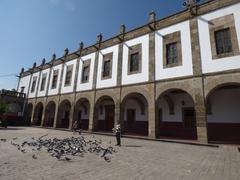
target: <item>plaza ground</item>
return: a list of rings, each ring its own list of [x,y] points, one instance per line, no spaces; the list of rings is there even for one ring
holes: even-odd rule
[[[153,179],[172,180],[179,179],[186,180],[191,179],[198,180],[235,180],[239,179],[240,175],[239,166],[240,168],[240,153],[237,146],[221,145],[217,148],[213,147],[191,145],[175,143],[164,142],[125,138],[122,139],[122,147],[115,147],[115,140],[113,136],[96,135],[88,134],[82,134],[85,138],[89,139],[93,138],[102,140],[104,145],[108,146],[111,145],[116,148],[117,152],[112,155],[111,162],[107,162],[95,154],[87,154],[83,157],[75,157],[71,162],[59,161],[51,157],[43,150],[36,152],[28,152],[24,154],[19,151],[9,143],[12,138],[18,137],[17,142],[22,142],[33,137],[37,138],[48,133],[48,138],[64,138],[73,136],[72,132],[37,128],[29,127],[11,127],[7,129],[0,129],[0,139],[6,138],[7,142],[0,141],[0,179],[6,180],[15,179],[21,180],[32,179],[59,179],[63,180],[76,179],[96,179],[101,180],[105,179],[122,180],[144,179],[149,180]],[[38,159],[32,159],[32,153],[35,153]]]

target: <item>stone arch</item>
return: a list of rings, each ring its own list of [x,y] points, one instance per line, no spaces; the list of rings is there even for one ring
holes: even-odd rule
[[[44,103],[40,102],[35,105],[33,118],[32,125],[38,126],[42,125],[41,124],[43,112],[43,104]]]
[[[194,90],[191,85],[191,81],[189,79],[188,82],[180,82],[176,83],[172,82],[173,83],[169,82],[166,84],[159,84],[159,86],[157,86],[156,91],[156,96],[158,101],[159,97],[163,95],[163,94],[167,94],[167,92],[169,92],[173,90],[181,90],[185,92],[191,96],[194,102],[195,102],[195,94]]]
[[[157,136],[163,138],[189,139],[197,139],[196,117],[195,110],[195,104],[193,96],[183,89],[175,88],[170,89],[165,89],[165,91],[161,90],[161,93],[157,92],[158,96],[156,103],[156,126]]]
[[[121,121],[120,121],[123,128],[124,133],[142,135],[147,136],[148,134],[148,102],[146,96],[141,93],[137,92],[132,92],[124,96],[121,103],[121,113],[120,118],[121,116]]]
[[[89,124],[90,108],[90,102],[88,98],[83,97],[77,100],[75,105],[74,108],[74,113],[73,122],[78,121],[78,126],[80,127],[77,127],[84,130],[88,130]]]
[[[94,112],[93,129],[96,131],[102,131],[111,132],[114,127],[115,121],[115,102],[113,98],[111,96],[103,95],[97,99],[96,104],[95,102]]]
[[[50,101],[45,108],[45,114],[43,126],[48,127],[53,127],[54,123],[54,121],[56,110],[56,103],[54,101]]]
[[[240,113],[239,109],[240,105],[240,83],[236,82],[228,82],[226,83],[219,83],[210,90],[210,88],[206,97],[207,119],[207,123],[208,137],[210,142],[215,142],[236,143],[240,143],[240,119],[239,121]]]
[[[71,109],[72,107],[71,103],[68,99],[64,99],[66,100],[61,101],[60,105],[59,103],[58,112],[56,126],[56,128],[63,128],[67,129],[70,128]]]

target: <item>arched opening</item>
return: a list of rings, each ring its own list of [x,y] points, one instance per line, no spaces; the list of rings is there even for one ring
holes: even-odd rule
[[[240,143],[240,84],[224,84],[219,86],[218,86],[211,91],[208,95],[206,99],[207,116],[208,130],[208,138],[210,142]]]
[[[26,117],[27,121],[26,119],[27,122],[27,125],[31,125],[32,113],[33,109],[33,105],[34,104],[30,103],[27,105],[27,110]]]
[[[59,106],[58,112],[58,116],[56,126],[56,128],[63,128],[67,129],[69,128],[70,116],[71,108],[71,104],[69,100],[65,100],[61,102]]]
[[[74,122],[77,121],[78,121],[78,124],[80,128],[84,130],[88,130],[89,124],[89,118],[90,108],[90,104],[88,100],[89,99],[83,98],[82,98],[78,100],[75,106],[74,113]]]
[[[99,98],[96,103],[95,106],[94,123],[94,130],[98,131],[111,132],[114,127],[115,111],[115,105],[114,101],[111,97],[107,96],[102,96],[104,97]]]
[[[148,104],[146,99],[142,94],[138,93],[132,93],[124,97],[124,98],[121,104],[121,121],[123,124],[123,132],[127,134],[140,135],[147,136],[148,134]]]
[[[45,116],[43,126],[46,127],[53,127],[55,114],[56,109],[56,105],[54,101],[52,101],[48,103],[45,110]]]
[[[194,102],[191,96],[186,92],[182,90],[178,89],[171,89],[161,94],[158,99],[156,103],[157,108],[156,109],[156,114],[158,133],[158,137],[163,138],[185,139],[189,139],[196,140],[197,138],[196,122],[195,107]]]
[[[41,125],[43,110],[43,105],[40,101],[36,106],[34,110],[34,114],[33,118],[32,125],[36,126],[40,126]]]

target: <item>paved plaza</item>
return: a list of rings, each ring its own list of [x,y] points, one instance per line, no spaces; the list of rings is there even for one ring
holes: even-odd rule
[[[15,127],[17,128],[0,129],[0,139],[6,138],[7,142],[0,141],[0,180],[16,179],[20,180],[35,179],[67,180],[76,179],[94,179],[103,180],[107,179],[120,180],[127,180],[140,179],[155,180],[159,179],[166,180],[176,180],[180,179],[185,180],[191,179],[196,180],[240,180],[240,153],[236,146],[221,146],[218,148],[172,143],[125,138],[122,139],[122,147],[115,147],[115,138],[111,136],[94,135],[95,139],[101,139],[105,146],[113,145],[117,152],[112,155],[111,162],[107,162],[102,158],[93,154],[87,154],[83,157],[75,157],[71,162],[59,161],[51,156],[43,149],[37,152],[28,152],[24,154],[17,150],[10,142],[13,138],[18,137],[15,141],[19,143],[28,140],[32,137],[36,138],[48,134],[47,138],[64,138],[74,136],[71,132],[38,128],[22,127]],[[82,134],[87,139],[92,139],[93,135],[89,134]],[[37,155],[37,159],[32,158],[33,153]]]

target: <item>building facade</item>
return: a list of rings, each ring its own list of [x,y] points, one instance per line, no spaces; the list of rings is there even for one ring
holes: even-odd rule
[[[154,12],[150,13],[148,24],[133,30],[126,32],[124,24],[121,26],[119,35],[103,41],[101,35],[98,36],[96,44],[84,48],[82,42],[77,52],[69,53],[67,48],[63,57],[57,59],[55,54],[49,64],[44,61],[38,66],[34,64],[32,68],[26,71],[22,70],[17,90],[27,94],[28,101],[27,116],[33,125],[57,128],[71,128],[74,121],[81,120],[84,129],[91,131],[111,131],[115,123],[121,123],[125,134],[143,135],[155,138],[169,138],[194,139],[204,143],[215,141],[235,142],[240,141],[240,48],[240,0],[212,0],[198,6],[192,6],[188,9],[157,21]]]

